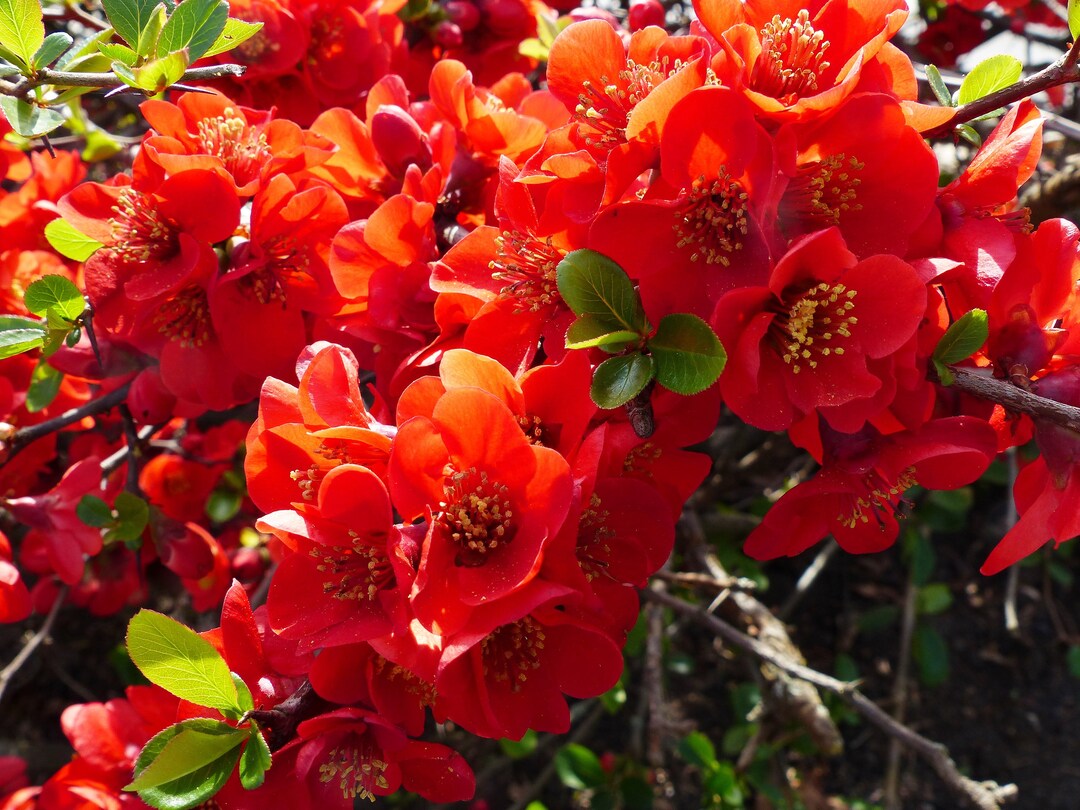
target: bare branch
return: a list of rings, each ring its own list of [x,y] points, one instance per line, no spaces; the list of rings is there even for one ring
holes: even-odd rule
[[[949,366],[955,377],[954,387],[976,397],[1003,405],[1007,410],[1016,413],[1024,413],[1035,418],[1054,424],[1080,434],[1080,408],[1064,404],[1029,392],[1007,381],[996,378],[987,370],[983,371],[966,368]]]
[[[41,628],[30,638],[11,662],[0,671],[0,701],[11,681],[19,670],[29,659],[40,645],[49,638],[51,629],[67,595],[67,585],[60,589],[48,614]]]

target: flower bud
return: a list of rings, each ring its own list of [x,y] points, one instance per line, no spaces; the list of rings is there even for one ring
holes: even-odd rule
[[[402,177],[410,164],[415,164],[424,172],[431,166],[431,155],[426,136],[412,117],[399,107],[388,105],[381,105],[372,117],[371,126],[372,140],[389,172],[396,177]]]
[[[442,6],[450,21],[458,26],[460,30],[466,32],[475,29],[481,21],[481,14],[477,6],[468,0],[450,0]]]
[[[448,49],[461,47],[464,40],[462,30],[457,24],[448,20],[445,20],[437,24],[432,34],[434,41],[439,45]]]
[[[662,4],[657,0],[638,0],[631,3],[629,14],[629,26],[631,31],[637,31],[652,25],[663,27],[665,23],[666,13]]]

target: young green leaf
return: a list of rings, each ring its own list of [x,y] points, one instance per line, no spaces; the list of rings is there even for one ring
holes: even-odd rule
[[[973,309],[961,317],[950,326],[933,351],[931,359],[942,383],[950,386],[955,378],[946,366],[966,359],[980,349],[988,338],[988,322],[987,313],[981,309]]]
[[[203,55],[203,58],[229,51],[257,34],[264,27],[262,22],[253,23],[236,18],[228,18],[224,28],[212,45]]]
[[[666,388],[679,394],[692,395],[701,392],[712,385],[723,371],[727,357],[724,348],[709,325],[697,316],[685,313],[668,314],[661,320],[656,334],[648,342],[648,347],[655,361],[657,381]]]
[[[161,32],[168,19],[167,9],[164,3],[159,3],[151,13],[148,20],[144,25],[139,35],[138,43],[134,50],[140,55],[147,56],[159,53],[158,44]]]
[[[0,330],[0,359],[5,359],[31,350],[40,348],[43,344],[45,332],[43,328],[10,328]]]
[[[159,55],[175,52],[186,49],[189,55],[189,63],[198,60],[210,49],[224,29],[229,15],[229,6],[225,0],[185,0],[171,15],[162,29],[157,45]]]
[[[31,375],[30,384],[27,390],[25,404],[28,411],[32,413],[40,412],[51,404],[57,395],[63,378],[63,373],[47,363],[44,359],[40,359]]]
[[[235,767],[240,755],[240,746],[247,737],[249,732],[231,727],[219,721],[197,718],[175,724],[158,733],[145,745],[135,763],[134,781],[123,789],[137,792],[145,803],[159,810],[188,810],[205,802],[222,788]]]
[[[54,310],[57,315],[69,322],[77,320],[84,313],[86,305],[82,294],[76,285],[64,276],[53,274],[44,276],[30,284],[25,291],[24,303],[31,312],[38,315],[42,315]]]
[[[132,661],[149,680],[184,700],[237,716],[242,713],[236,688],[226,662],[212,645],[189,628],[159,613],[144,608],[132,618],[128,626],[127,645]]]
[[[149,520],[149,507],[145,500],[129,492],[125,491],[118,494],[114,502],[114,507],[117,514],[117,526],[109,532],[109,540],[134,541],[141,536]]]
[[[131,72],[134,79],[134,86],[146,93],[152,95],[156,95],[181,79],[190,63],[189,56],[185,50],[179,50],[157,59],[152,60],[141,66],[136,68]]]
[[[238,693],[238,706],[244,713],[254,710],[254,705],[253,698],[249,689],[243,679],[236,673],[232,671],[231,676]]]
[[[556,753],[554,762],[556,770],[561,782],[567,787],[574,790],[580,790],[599,787],[606,782],[606,775],[596,754],[588,748],[579,744],[571,743],[564,746]]]
[[[55,110],[50,108],[37,106],[11,96],[0,96],[0,109],[16,133],[27,138],[35,138],[49,133],[64,124],[65,120],[64,116]]]
[[[67,221],[59,217],[49,222],[45,227],[45,235],[50,245],[59,253],[65,257],[77,261],[84,261],[104,245],[79,231]]]
[[[926,66],[925,71],[928,83],[938,102],[943,106],[951,107],[955,105],[953,101],[952,96],[937,67],[931,64]]]
[[[1068,26],[1071,38],[1075,41],[1080,35],[1080,0],[1069,0],[1067,7],[1067,12]]]
[[[33,67],[35,54],[44,42],[45,34],[42,9],[38,0],[0,0],[0,46],[12,53],[24,67]]]
[[[590,389],[590,396],[600,408],[610,409],[622,406],[643,390],[654,375],[654,363],[651,357],[636,352],[631,354],[609,358],[596,367]]]
[[[76,514],[83,523],[90,527],[99,528],[108,525],[114,521],[113,509],[102,499],[92,495],[84,495],[76,506]]]
[[[140,34],[149,21],[160,0],[102,0],[102,5],[109,20],[118,35],[133,48],[138,46]]]
[[[640,337],[638,333],[623,329],[620,323],[613,318],[600,315],[587,314],[580,317],[572,323],[567,332],[565,346],[569,349],[582,349],[613,344],[621,346],[633,341],[637,341]]]
[[[259,731],[256,725],[253,721],[250,725],[251,732],[249,740],[241,755],[239,773],[242,786],[248,790],[253,790],[261,786],[265,778],[265,771],[271,767],[272,761],[271,753],[268,744]]]
[[[641,302],[632,282],[620,266],[606,256],[591,250],[581,249],[569,253],[559,264],[556,271],[557,286],[565,302],[578,315],[594,315],[613,320],[619,324],[621,329],[639,334],[646,331],[647,324]]]
[[[101,43],[99,46],[100,52],[110,60],[121,63],[128,67],[133,67],[138,61],[139,57],[138,53],[134,50],[118,43]]]
[[[34,69],[39,69],[49,66],[68,50],[75,40],[70,35],[64,32],[56,32],[47,36],[34,55],[33,60]]]
[[[1016,83],[1022,74],[1023,64],[1015,57],[1000,53],[977,64],[965,78],[960,86],[957,99],[959,104],[967,104]]]

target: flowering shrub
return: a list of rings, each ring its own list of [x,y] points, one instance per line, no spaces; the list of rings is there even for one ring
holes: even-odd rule
[[[1038,84],[1016,85],[1020,67],[973,71],[954,101],[931,70],[939,104],[921,102],[913,66],[895,39],[908,13],[905,2],[697,2],[687,30],[670,34],[660,4],[632,4],[627,25],[596,9],[562,17],[539,2],[276,2],[102,3],[113,29],[80,46],[61,30],[46,38],[36,2],[0,0],[0,98],[12,135],[0,150],[0,272],[8,279],[0,321],[3,506],[18,525],[0,536],[0,619],[14,623],[66,600],[102,616],[148,600],[147,569],[161,562],[201,611],[220,611],[220,626],[200,634],[148,609],[131,619],[126,649],[151,686],[132,686],[124,698],[69,707],[62,723],[77,757],[40,787],[8,786],[2,808],[340,806],[404,790],[436,803],[471,799],[476,780],[461,753],[423,738],[429,717],[490,739],[569,729],[569,698],[599,697],[618,683],[642,588],[672,555],[677,517],[711,469],[698,445],[712,434],[724,405],[742,424],[788,434],[821,468],[779,495],[744,547],[757,560],[799,554],[830,534],[851,554],[892,547],[911,489],[952,490],[978,480],[998,454],[1031,441],[1038,450],[1014,482],[1019,518],[981,568],[990,575],[1078,534],[1076,307],[1079,231],[1065,219],[1032,225],[1016,194],[1040,160],[1042,119],[1027,95],[1076,78],[1076,48]],[[84,120],[74,68],[150,97],[139,108],[148,128],[133,151]],[[957,177],[941,185],[933,138],[978,135],[966,122],[1012,104]],[[56,151],[46,138],[62,126],[89,141],[83,153]]]

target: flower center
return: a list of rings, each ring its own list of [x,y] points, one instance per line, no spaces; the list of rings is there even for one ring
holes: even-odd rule
[[[662,61],[641,65],[628,58],[625,68],[618,73],[614,82],[602,74],[600,87],[588,79],[582,82],[583,92],[579,94],[573,117],[578,121],[587,124],[595,131],[595,135],[585,136],[586,145],[608,149],[626,142],[626,128],[630,114],[636,105],[653,91],[655,87],[683,66],[679,59],[670,69],[666,56]]]
[[[484,676],[499,684],[507,685],[512,692],[519,692],[527,681],[530,673],[540,667],[540,660],[546,637],[541,625],[527,615],[519,621],[499,627],[481,641],[482,668]]]
[[[815,93],[821,76],[830,64],[824,57],[830,43],[824,40],[824,35],[810,24],[808,11],[804,9],[799,12],[795,21],[775,15],[760,31],[761,52],[754,65],[749,83],[751,89],[787,104],[793,103],[803,96]]]
[[[517,231],[504,232],[496,240],[497,258],[489,263],[493,279],[507,283],[500,293],[518,298],[522,310],[536,312],[556,304],[561,300],[557,289],[556,268],[566,253],[552,246],[550,238],[542,241]]]
[[[136,263],[162,259],[176,253],[179,248],[175,226],[161,215],[150,197],[127,187],[122,191],[112,210],[115,216],[109,220],[111,236],[114,243],[110,249],[113,255],[123,261]]]
[[[615,531],[605,524],[611,512],[602,508],[601,499],[594,493],[587,508],[583,510],[579,519],[579,529],[576,550],[576,554],[580,568],[589,582],[606,573],[610,564],[611,544],[615,537]]]
[[[399,683],[404,691],[416,698],[420,705],[425,707],[434,705],[437,695],[437,691],[434,685],[423,680],[410,670],[392,662],[377,654],[374,659],[374,667],[375,673],[389,683]]]
[[[257,179],[262,168],[272,156],[265,135],[252,127],[231,108],[227,107],[223,115],[198,121],[197,139],[204,153],[218,157],[240,186]]]
[[[153,318],[154,325],[171,340],[179,341],[181,345],[189,348],[201,346],[212,337],[213,333],[206,290],[201,286],[192,284],[183,288],[160,305]]]
[[[378,758],[374,747],[369,744],[362,744],[359,748],[343,747],[331,749],[328,760],[318,768],[320,781],[327,784],[337,779],[343,798],[351,800],[358,797],[370,801],[375,799],[374,789],[388,790],[389,785],[384,775],[388,762]]]
[[[722,166],[717,179],[708,182],[703,175],[694,180],[681,205],[675,209],[675,221],[673,225],[679,248],[688,248],[692,251],[690,259],[694,262],[703,261],[708,265],[717,264],[729,267],[732,254],[742,249],[748,229],[749,218],[746,192],[738,182],[730,178]]]
[[[509,543],[515,531],[512,522],[513,513],[506,486],[490,480],[488,473],[471,468],[464,471],[453,473],[444,488],[446,500],[439,504],[443,510],[439,518],[448,529],[451,538],[461,549],[455,564],[467,567],[481,567],[487,560],[487,556],[502,543]]]
[[[782,204],[782,216],[805,222],[815,227],[825,227],[838,225],[843,214],[850,211],[859,211],[863,206],[857,202],[857,192],[862,180],[857,175],[866,165],[854,157],[848,158],[843,152],[798,167],[799,174],[794,178]]]
[[[290,236],[280,235],[273,238],[263,245],[263,264],[245,275],[240,282],[245,293],[262,305],[278,301],[284,306],[287,301],[289,284],[299,282],[305,277],[310,278],[310,260],[305,249]]]
[[[308,554],[317,561],[317,570],[331,577],[322,583],[323,593],[344,601],[373,601],[380,590],[392,587],[395,582],[394,572],[385,548],[362,541],[354,531],[348,531],[353,541],[351,546],[320,545],[311,549]]]
[[[517,416],[517,421],[523,432],[529,444],[542,447],[547,446],[548,432],[539,416]]]
[[[663,452],[662,448],[648,440],[630,450],[625,457],[623,463],[623,471],[628,474],[636,474],[648,478],[653,478],[652,466],[659,460]]]
[[[869,524],[871,514],[880,527],[885,525],[882,514],[886,509],[896,519],[904,516],[899,510],[899,506],[902,501],[901,496],[906,490],[917,484],[914,467],[910,466],[899,474],[895,482],[891,482],[877,470],[872,470],[861,480],[865,491],[860,495],[852,492],[850,512],[837,515],[837,520],[850,529],[860,523]]]
[[[850,327],[857,323],[857,318],[852,312],[857,291],[847,289],[844,285],[821,282],[808,290],[793,303],[787,312],[781,312],[771,326],[778,330],[784,362],[792,366],[793,373],[798,374],[804,366],[812,369],[817,367],[819,359],[834,354],[843,356],[845,349],[839,344],[851,336]]]

